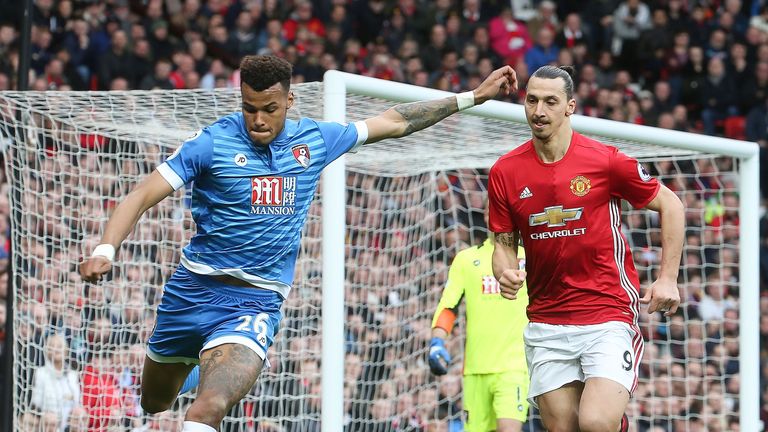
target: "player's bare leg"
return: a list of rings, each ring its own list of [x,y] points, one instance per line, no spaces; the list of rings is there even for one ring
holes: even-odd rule
[[[224,344],[204,351],[200,356],[200,382],[198,388],[197,397],[186,413],[185,420],[204,424],[218,430],[221,422],[229,410],[244,397],[253,386],[261,370],[263,361],[254,351],[244,345],[236,344]]]
[[[522,429],[522,423],[517,420],[505,418],[497,419],[497,425],[496,432],[520,432]]]
[[[187,376],[194,366],[193,364],[175,363],[159,363],[145,356],[141,385],[141,406],[146,412],[154,414],[169,409],[176,399],[179,391]]]
[[[574,381],[557,389],[538,396],[537,401],[544,426],[550,432],[579,432],[579,404],[585,384],[579,381]]]
[[[630,397],[629,393],[624,386],[612,380],[605,378],[588,378],[585,383],[579,407],[579,425],[582,432],[614,432],[618,431]]]

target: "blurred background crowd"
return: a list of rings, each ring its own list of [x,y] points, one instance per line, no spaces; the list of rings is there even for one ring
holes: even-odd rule
[[[577,112],[589,116],[759,142],[764,156],[768,147],[768,3],[764,0],[587,0],[583,1],[377,0],[34,0],[30,86],[32,90],[209,89],[238,86],[238,60],[245,54],[275,54],[294,64],[294,83],[322,80],[324,71],[332,69],[457,92],[473,88],[496,66],[512,64],[523,84],[507,101],[521,101],[528,75],[544,64],[575,64]],[[28,251],[16,339],[21,346],[20,361],[33,366],[18,378],[28,390],[18,397],[35,410],[16,419],[21,431],[173,430],[181,417],[177,409],[147,420],[138,405],[140,366],[163,282],[178,261],[178,244],[190,235],[192,226],[169,227],[147,220],[124,248],[116,277],[104,284],[84,287],[75,270],[55,263],[79,261],[80,250],[59,239],[94,242],[99,219],[131,185],[120,176],[145,173],[157,163],[156,155],[139,152],[135,146],[106,150],[93,143],[73,143],[95,151],[53,155],[40,160],[44,174],[32,174],[45,192],[24,202],[24,211],[37,216],[35,235],[45,239]],[[352,174],[349,179],[349,234],[345,388],[348,431],[461,431],[460,359],[448,375],[436,381],[423,365],[430,320],[453,254],[482,238],[482,193],[486,172],[470,170],[439,174],[436,199],[398,195],[403,183],[422,179],[384,179]],[[647,344],[640,385],[629,409],[636,431],[738,431],[739,361],[738,199],[735,161],[727,157],[653,162],[647,168],[681,196],[686,206],[688,232],[680,281],[684,305],[669,321],[643,314],[641,324]],[[273,366],[238,413],[264,419],[237,426],[243,430],[299,432],[319,430],[320,361],[306,352],[319,353],[319,272],[311,254],[305,254],[296,294],[287,301],[282,336],[271,352]],[[19,58],[21,1],[0,0],[0,91],[15,89]],[[658,221],[652,214],[625,212],[624,231],[634,249],[643,285],[650,281],[659,258]],[[768,419],[768,222],[761,206],[761,401],[763,421]],[[7,297],[10,210],[7,179],[3,175],[0,198],[0,301]],[[185,221],[181,199],[162,204],[152,215]],[[97,212],[79,214],[63,204],[81,194]],[[4,339],[5,309],[0,305],[0,352],[7,357],[11,345]],[[416,241],[408,222],[439,235]],[[306,243],[319,228],[319,214],[311,215]],[[461,326],[449,348],[461,359]],[[95,173],[93,178],[75,178],[72,166]],[[146,242],[160,239],[175,247],[147,247]],[[437,208],[440,217],[428,217],[425,208]],[[10,385],[9,377],[0,375],[0,385]],[[534,419],[529,430],[541,430]],[[760,187],[768,192],[764,175]]]

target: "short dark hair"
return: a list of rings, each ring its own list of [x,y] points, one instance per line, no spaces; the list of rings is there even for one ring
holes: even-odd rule
[[[573,66],[559,66],[545,65],[536,70],[531,76],[531,78],[555,79],[560,78],[564,81],[564,90],[569,100],[573,98],[574,88],[573,75],[574,77],[575,70]]]
[[[292,73],[292,65],[287,61],[279,57],[268,55],[248,55],[243,58],[240,64],[240,76],[241,82],[247,85],[256,91],[263,91],[277,83],[280,83],[286,91],[290,88],[290,84]]]

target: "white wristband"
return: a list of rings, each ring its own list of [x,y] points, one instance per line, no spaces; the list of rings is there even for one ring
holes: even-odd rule
[[[92,257],[96,257],[98,256],[103,257],[107,259],[111,262],[113,261],[116,251],[114,247],[110,244],[100,244],[93,249]]]
[[[475,99],[473,91],[469,91],[461,93],[456,95],[458,110],[461,111],[465,109],[473,107],[475,104]]]

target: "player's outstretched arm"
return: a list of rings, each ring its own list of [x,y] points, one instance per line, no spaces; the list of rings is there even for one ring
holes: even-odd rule
[[[684,221],[684,207],[679,198],[669,189],[662,184],[656,196],[645,208],[658,211],[661,219],[662,251],[660,270],[658,279],[650,286],[645,296],[641,299],[642,303],[649,304],[648,312],[664,311],[666,316],[670,316],[676,312],[680,302],[680,298],[677,280],[683,245],[683,238],[685,230]]]
[[[492,266],[495,278],[498,280],[500,286],[501,294],[504,298],[515,300],[518,292],[525,280],[526,272],[519,269],[519,262],[517,257],[518,241],[516,233],[495,233],[494,238],[494,249],[492,257]]]
[[[173,187],[166,181],[158,171],[154,171],[147,177],[133,190],[127,196],[117,207],[107,223],[102,239],[93,256],[84,260],[81,264],[79,269],[81,277],[87,282],[98,282],[103,274],[111,269],[114,252],[133,229],[137,222],[144,213],[174,191]]]
[[[365,143],[372,143],[388,138],[398,138],[426,128],[463,109],[480,104],[495,97],[500,93],[505,95],[517,89],[518,82],[515,71],[509,66],[505,66],[494,71],[473,91],[437,100],[415,102],[396,105],[379,115],[365,120],[368,131],[368,138]]]

